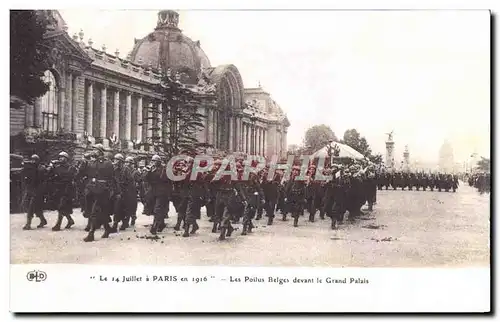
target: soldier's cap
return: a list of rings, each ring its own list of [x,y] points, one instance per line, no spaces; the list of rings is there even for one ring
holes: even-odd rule
[[[92,152],[88,152],[84,154],[84,158],[86,159],[90,159],[94,154]]]
[[[96,144],[94,147],[94,148],[103,152],[105,151],[104,146],[101,144]]]
[[[115,155],[114,158],[116,160],[124,161],[125,159],[123,155],[119,153]]]
[[[31,157],[32,160],[35,160],[40,161],[40,157],[36,154],[33,154]]]
[[[156,155],[153,155],[151,160],[154,161],[161,161],[161,160],[160,156],[155,154]]]
[[[65,152],[63,151],[59,153],[59,157],[66,157],[64,158],[69,159],[69,155]]]
[[[134,161],[135,161],[133,157],[129,156],[125,158],[125,162],[128,163],[134,163]]]

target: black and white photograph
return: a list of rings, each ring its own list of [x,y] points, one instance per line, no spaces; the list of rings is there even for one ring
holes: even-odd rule
[[[489,312],[491,160],[491,11],[484,10],[198,10],[171,8],[140,10],[106,9],[10,10],[10,226],[11,311],[58,310],[50,298],[57,284],[74,305],[58,309],[84,312],[147,312],[150,308],[112,301],[88,306],[69,290],[112,287],[109,292],[134,293],[154,282],[153,293],[189,282],[194,293],[198,287],[230,293],[253,287],[263,294],[277,287],[283,293],[315,293],[316,289],[345,290],[345,302],[355,301],[358,291],[376,297],[390,281],[392,272],[377,278],[378,268],[403,275],[411,269],[423,280],[431,281],[419,272],[482,270],[470,280],[480,312]],[[273,306],[261,299],[202,308],[193,303],[153,309],[171,312],[272,312]],[[419,306],[413,298],[392,312],[475,310],[436,302]],[[284,312],[316,310],[288,299],[283,307],[276,303],[274,310]],[[459,284],[449,288],[435,285],[437,298],[466,291]],[[390,311],[390,300],[379,299],[380,310],[372,302],[358,312]],[[29,293],[44,292],[39,304],[23,301],[22,288]],[[75,285],[65,287],[62,276],[74,268]],[[327,311],[354,311],[355,302],[345,307],[322,307]],[[434,292],[432,284],[424,286],[415,278],[411,287]],[[219,274],[200,272],[213,269],[225,270]],[[320,303],[330,302],[326,293]]]

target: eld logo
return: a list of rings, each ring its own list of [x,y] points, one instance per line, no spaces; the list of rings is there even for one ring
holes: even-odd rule
[[[31,282],[42,282],[46,280],[47,276],[45,272],[39,271],[31,271],[27,273],[27,280]]]

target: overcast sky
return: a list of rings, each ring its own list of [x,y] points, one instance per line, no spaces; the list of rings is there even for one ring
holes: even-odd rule
[[[446,139],[452,143],[456,161],[464,161],[474,152],[489,157],[490,133],[490,24],[489,11],[209,11],[180,11],[180,27],[186,36],[200,41],[213,66],[231,63],[237,66],[242,76],[245,87],[256,87],[259,81],[287,113],[291,126],[288,133],[288,143],[300,143],[307,128],[313,125],[324,123],[331,126],[337,136],[341,137],[346,129],[355,128],[366,138],[375,152],[385,153],[385,133],[394,130],[396,160],[401,160],[405,144],[409,147],[411,159],[423,162],[437,162],[439,147]],[[98,49],[105,43],[109,53],[119,49],[123,58],[133,48],[134,38],[142,38],[155,29],[158,10],[108,11],[67,9],[60,11],[68,26],[71,35],[83,28],[86,42],[90,36]]]

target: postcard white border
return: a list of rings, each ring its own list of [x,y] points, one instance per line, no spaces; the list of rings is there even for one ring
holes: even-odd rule
[[[490,272],[488,268],[424,269],[303,268],[223,267],[112,266],[90,265],[47,264],[43,265],[11,265],[11,310],[15,312],[123,312],[365,312],[487,312],[490,308]],[[345,283],[332,283],[332,279],[340,281],[345,279]],[[35,272],[40,276],[37,281],[37,275],[27,276],[31,272]],[[123,282],[124,277],[128,278],[129,282]],[[245,277],[252,278],[245,283]]]
[[[371,296],[361,295],[369,301],[382,302],[384,294],[392,295],[387,290],[397,291],[390,307],[383,308],[378,304],[377,311],[389,312],[408,305],[408,298],[420,306],[425,299],[433,299],[435,307],[442,311],[449,305],[462,308],[474,306],[480,310],[488,309],[484,305],[489,302],[489,268],[431,269],[396,269],[345,269],[349,274],[362,273],[374,281],[372,285],[384,285],[381,293],[376,294],[372,291],[365,289]],[[306,2],[289,0],[283,1],[272,0],[260,1],[234,1],[214,0],[204,5],[198,1],[183,0],[179,1],[171,0],[168,6],[181,9],[194,8],[282,8],[286,7],[348,9],[416,9],[451,9],[455,8],[468,9],[491,9],[495,12],[499,12],[500,2],[493,0],[386,0],[381,1],[363,0],[315,0]],[[11,309],[16,311],[17,301],[34,304],[42,298],[44,302],[51,302],[51,306],[57,305],[56,311],[60,311],[63,306],[57,300],[56,293],[51,293],[45,288],[28,283],[24,274],[28,269],[42,269],[47,271],[48,276],[45,285],[60,286],[73,290],[93,289],[92,282],[79,283],[75,281],[97,272],[103,273],[107,270],[138,269],[132,266],[109,267],[93,266],[55,265],[51,268],[38,265],[10,265],[9,232],[6,231],[2,240],[4,255],[4,286],[8,283],[9,275],[12,275],[13,286],[10,291],[17,294],[11,298]],[[341,307],[340,302],[335,302],[335,295],[344,292],[332,292],[325,287],[317,294],[310,292],[302,293],[288,290],[288,294],[282,298],[273,293],[267,288],[250,288],[243,292],[232,292],[228,295],[232,299],[225,307],[224,312],[230,307],[244,307],[249,312],[256,303],[262,303],[262,298],[272,297],[273,313],[280,306],[296,306],[301,303],[316,307],[315,300],[324,301],[326,308]],[[210,295],[203,298],[197,293],[193,293],[188,289],[167,292],[161,305],[170,305],[168,299],[173,296],[171,303],[178,303],[177,299],[189,297],[182,305],[191,301],[194,306],[214,301],[222,289],[214,285],[202,295]],[[105,3],[92,0],[65,2],[58,0],[45,0],[42,6],[47,8],[80,7],[118,9],[117,3],[109,2],[110,6]],[[134,8],[139,9],[156,8],[161,4],[156,1],[141,1],[119,1],[120,8]],[[2,321],[12,321],[15,317],[7,313],[10,293],[7,286],[1,294],[3,306]],[[40,7],[40,3],[32,1],[6,1],[6,8],[29,8]],[[96,288],[94,299],[101,299],[103,305],[116,295],[101,288]],[[146,295],[132,291],[131,296],[136,304],[146,300]],[[144,273],[158,270],[172,272],[173,268],[141,267]],[[2,87],[7,101],[9,77],[4,73],[4,82]],[[213,268],[218,274],[227,270],[233,274],[241,270],[237,268]],[[2,50],[4,70],[8,70],[8,52]],[[8,20],[4,19],[4,40],[8,39]],[[6,186],[1,195],[5,200],[4,204],[6,209],[8,194]],[[4,115],[3,120],[8,121],[8,108],[0,110]],[[3,228],[8,229],[9,216],[5,215]],[[88,299],[83,299],[78,302],[74,301],[73,305],[84,305]],[[356,309],[359,313],[363,311],[358,298]],[[286,268],[286,274],[294,274],[294,269]],[[92,321],[102,321],[105,317],[93,317]],[[8,126],[3,126],[5,133],[4,138],[8,137]],[[269,271],[265,268],[251,268],[252,272],[259,270]],[[399,284],[389,284],[388,280],[399,281]],[[317,269],[303,269],[310,274]],[[2,162],[7,169],[7,159],[3,158]],[[5,177],[2,182],[7,182],[7,172],[3,171]],[[245,302],[240,302],[242,295],[246,295]],[[495,92],[500,92],[497,81]],[[328,276],[337,270],[330,269]],[[81,317],[75,320],[85,320],[89,318]],[[74,299],[65,294],[66,300]],[[186,272],[187,267],[182,267],[181,271]],[[145,306],[141,311],[148,312]],[[212,268],[200,268],[207,271]],[[234,306],[236,299],[239,306]],[[440,282],[432,284],[427,281]],[[17,282],[17,278],[25,280]],[[108,305],[107,311],[112,310]],[[445,294],[445,290],[451,291]]]

